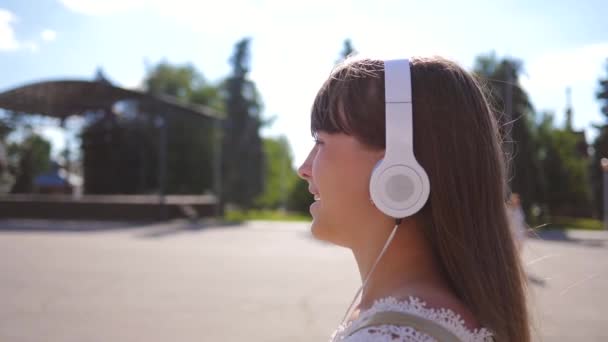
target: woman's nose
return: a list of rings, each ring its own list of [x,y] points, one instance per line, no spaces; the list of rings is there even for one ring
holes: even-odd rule
[[[307,159],[298,169],[298,173],[299,177],[305,180],[310,180],[311,176],[311,171],[310,164]]]
[[[305,180],[310,180],[312,177],[312,173],[311,162],[314,151],[314,147],[310,152],[306,159],[303,163],[298,169],[298,176]]]

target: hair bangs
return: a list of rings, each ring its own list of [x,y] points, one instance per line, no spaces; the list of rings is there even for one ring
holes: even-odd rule
[[[331,77],[326,81],[317,94],[312,107],[311,120],[311,133],[314,137],[320,131],[328,133],[337,133],[352,134],[352,123],[347,115],[345,115],[345,110],[342,100],[348,91],[348,87],[344,87],[338,79]]]

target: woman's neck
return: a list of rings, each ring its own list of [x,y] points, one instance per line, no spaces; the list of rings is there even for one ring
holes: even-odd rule
[[[434,289],[447,289],[446,283],[441,276],[440,268],[427,240],[423,236],[422,227],[413,220],[405,220],[400,225],[391,243],[375,269],[362,293],[361,302],[359,308],[363,309],[370,308],[375,300],[389,296],[412,295],[420,295],[421,291],[425,292]],[[390,230],[383,234],[378,234],[378,229],[359,246],[351,248],[357,262],[362,281],[365,280],[388,238]]]

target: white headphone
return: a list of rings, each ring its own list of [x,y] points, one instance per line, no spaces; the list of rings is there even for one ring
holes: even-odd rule
[[[378,209],[389,216],[398,219],[410,216],[418,212],[424,205],[428,198],[430,190],[430,184],[427,174],[417,161],[414,155],[413,142],[413,115],[410,67],[408,59],[384,61],[385,85],[386,146],[384,158],[378,162],[372,173],[370,181],[370,192],[372,201]]]

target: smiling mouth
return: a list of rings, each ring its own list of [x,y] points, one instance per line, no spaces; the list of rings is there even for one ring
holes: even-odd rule
[[[316,201],[320,201],[321,199],[320,195],[316,194],[314,196],[314,200]]]

